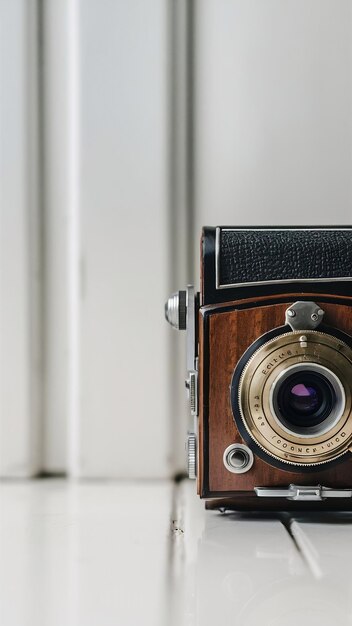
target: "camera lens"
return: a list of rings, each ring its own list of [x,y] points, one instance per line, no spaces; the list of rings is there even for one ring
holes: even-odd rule
[[[294,373],[287,377],[278,388],[277,393],[277,407],[279,415],[285,422],[292,426],[308,428],[321,424],[330,414],[332,410],[336,399],[334,390],[328,379],[320,373],[307,370]]]
[[[302,467],[314,467],[343,455],[351,447],[352,435],[352,348],[333,335],[313,330],[299,331],[270,336],[265,335],[261,338],[262,344],[255,343],[241,358],[234,371],[231,383],[231,406],[234,419],[240,433],[246,442],[254,442],[257,453],[270,463],[275,459],[286,464]]]
[[[297,412],[303,414],[310,415],[315,412],[318,407],[320,403],[319,398],[319,394],[318,389],[308,385],[306,383],[298,382],[293,385],[293,387],[291,383],[289,402],[292,408]]]
[[[274,382],[271,391],[271,407],[275,418],[284,429],[293,434],[309,438],[329,431],[338,420],[344,410],[345,402],[344,390],[339,379],[331,370],[317,363],[300,363],[283,370]]]

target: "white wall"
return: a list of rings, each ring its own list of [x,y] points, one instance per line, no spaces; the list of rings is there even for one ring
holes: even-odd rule
[[[350,223],[352,194],[352,111],[351,107],[352,71],[352,3],[348,0],[230,0],[202,0],[196,3],[196,83],[195,92],[196,176],[196,231],[204,224],[327,224]]]
[[[75,191],[77,187],[76,118],[76,41],[75,2],[47,0],[43,3],[42,26],[42,116],[43,159],[44,251],[43,276],[45,284],[44,297],[45,320],[42,327],[45,352],[45,384],[43,388],[43,407],[45,418],[43,433],[43,452],[42,465],[48,473],[67,471],[68,465],[70,435],[69,428],[72,418],[73,375],[75,323],[72,312],[72,298],[76,302],[73,285],[77,274],[75,252],[71,253],[71,242],[76,249],[75,218],[78,210]]]
[[[75,476],[163,477],[171,475],[176,466],[169,394],[171,387],[168,374],[170,330],[164,320],[164,302],[170,289],[169,219],[169,8],[163,0],[103,3],[97,0],[32,2],[1,0],[1,185],[1,367],[0,466],[2,475],[30,475],[38,471],[65,472]],[[44,363],[42,378],[37,382],[41,356]],[[35,281],[40,279],[42,288],[39,294]]]
[[[0,474],[18,477],[30,475],[38,471],[41,446],[41,413],[40,390],[42,386],[40,321],[41,317],[40,234],[39,218],[40,214],[38,112],[38,39],[36,3],[31,0],[0,0],[0,7]]]
[[[104,2],[87,0],[83,2],[59,3],[50,0],[45,6],[45,72],[46,220],[46,352],[47,358],[45,466],[52,471],[67,470],[71,475],[89,477],[168,476],[173,470],[170,436],[171,431],[168,404],[168,329],[163,318],[163,305],[169,289],[168,226],[168,75],[167,7],[164,1]]]
[[[78,81],[79,133],[78,153],[79,165],[78,192],[81,286],[78,315],[79,335],[79,396],[77,422],[78,436],[75,472],[85,476],[165,476],[169,472],[167,346],[166,341],[169,330],[163,320],[163,305],[168,288],[167,227],[168,221],[167,72],[166,3],[162,0],[147,3],[143,0],[104,2],[104,11],[98,0],[81,3],[79,18]]]

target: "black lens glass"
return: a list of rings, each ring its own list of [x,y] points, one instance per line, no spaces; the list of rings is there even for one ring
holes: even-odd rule
[[[323,422],[330,414],[335,402],[335,393],[331,384],[322,374],[308,370],[301,370],[289,376],[279,385],[276,397],[276,403],[279,415],[288,426],[297,426],[307,428],[315,426]]]
[[[289,396],[288,399],[290,405],[294,411],[304,415],[310,415],[316,412],[320,405],[322,400],[317,387],[310,386],[304,383],[297,383],[290,386],[288,392]]]

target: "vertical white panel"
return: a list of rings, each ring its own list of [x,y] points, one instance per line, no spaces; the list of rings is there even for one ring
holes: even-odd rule
[[[170,132],[168,137],[170,160],[169,193],[170,197],[169,246],[168,253],[171,261],[170,265],[168,294],[183,289],[193,281],[193,263],[191,242],[192,238],[192,159],[189,148],[192,137],[190,131],[191,108],[190,85],[191,76],[190,55],[190,40],[191,32],[189,0],[178,0],[178,2],[170,2],[168,32],[169,42],[169,116]],[[184,443],[187,431],[193,429],[193,419],[190,415],[189,402],[186,396],[184,382],[186,375],[186,333],[177,332],[169,327],[168,332],[170,390],[167,396],[168,416],[171,421],[172,448],[171,453],[175,472],[184,472],[186,467]]]
[[[74,17],[69,7],[69,1],[47,0],[43,5],[43,115],[42,119],[44,142],[43,150],[44,198],[44,224],[45,246],[44,250],[45,304],[45,368],[44,411],[45,417],[44,440],[44,466],[46,471],[53,472],[64,471],[67,466],[68,428],[70,400],[70,378],[72,353],[70,342],[70,329],[73,321],[70,312],[70,276],[74,268],[69,261],[69,247],[72,213],[78,209],[72,206],[70,181],[74,168],[72,161],[76,159],[76,155],[72,155],[72,146],[75,141],[71,120],[74,115],[75,101],[73,100],[71,76],[74,69],[75,31],[72,35]]]
[[[39,225],[38,160],[37,92],[38,88],[37,64],[38,42],[36,2],[29,0],[0,0],[0,177],[1,185],[0,208],[0,474],[4,476],[28,476],[40,469],[40,405],[39,398],[40,356],[39,320],[40,308],[40,277],[39,266],[40,248]]]
[[[329,0],[232,0],[203,0],[197,3],[196,56],[196,219],[198,232],[202,224],[314,224],[349,223],[351,218],[352,117],[351,100],[352,68],[352,3],[348,0],[333,2]]]
[[[163,476],[169,472],[170,434],[168,404],[167,327],[163,318],[163,305],[167,291],[168,261],[167,228],[168,193],[167,188],[167,12],[164,0],[105,1],[87,0],[80,3],[76,17],[78,50],[78,158],[77,203],[79,226],[77,249],[81,271],[81,282],[78,307],[78,324],[79,350],[77,411],[70,425],[71,439],[76,442],[71,450],[71,472],[81,476]]]

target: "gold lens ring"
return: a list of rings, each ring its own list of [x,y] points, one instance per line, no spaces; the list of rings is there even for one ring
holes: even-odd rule
[[[240,377],[238,395],[241,419],[249,435],[264,452],[282,462],[298,466],[319,465],[331,461],[346,453],[351,445],[352,435],[351,401],[352,391],[352,351],[349,346],[333,335],[317,331],[297,331],[293,331],[274,338],[263,345],[251,356],[244,368]],[[272,407],[273,388],[275,381],[289,368],[302,363],[309,370],[309,366],[325,368],[331,373],[331,379],[339,381],[341,393],[340,400],[340,410],[327,430],[323,429],[309,437],[283,428]],[[342,411],[343,395],[345,400]]]
[[[294,442],[307,443],[307,439],[306,435],[291,429],[286,429],[275,413],[272,408],[272,401],[273,389],[277,383],[277,379],[289,372],[297,366],[302,365],[306,370],[314,369],[318,366],[321,369],[327,370],[333,377],[338,379],[341,387],[340,404],[344,403],[344,409],[339,411],[339,419],[333,419],[326,431],[318,430],[318,433],[313,429],[309,438],[310,442],[314,444],[322,441],[322,435],[328,432],[331,437],[337,433],[348,417],[351,406],[351,394],[345,393],[349,386],[349,382],[344,373],[345,362],[344,357],[334,354],[330,354],[330,348],[325,349],[325,358],[320,354],[318,358],[315,347],[310,353],[308,349],[302,355],[293,354],[283,361],[265,377],[264,384],[262,388],[262,395],[263,411],[270,425],[281,436],[286,436]],[[254,376],[251,382],[252,390],[255,390],[258,383],[258,377]],[[293,352],[295,345],[291,343],[288,349]],[[277,358],[277,353],[275,352],[270,355],[272,359]],[[323,352],[322,346],[319,342],[319,349]],[[332,366],[332,357],[336,359]],[[352,419],[351,421],[351,431],[352,429]]]

